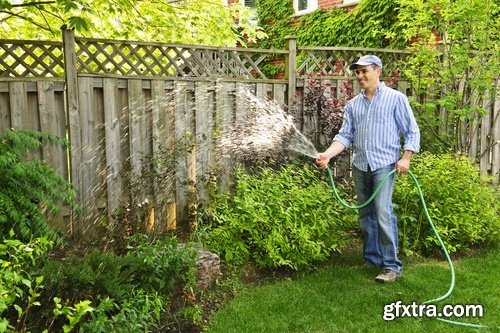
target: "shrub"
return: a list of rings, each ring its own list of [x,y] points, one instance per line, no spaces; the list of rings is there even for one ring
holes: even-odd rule
[[[62,177],[44,161],[28,159],[27,154],[40,148],[44,142],[64,146],[68,145],[66,141],[56,136],[45,134],[36,131],[8,129],[4,136],[0,136],[0,235],[5,236],[13,229],[18,240],[28,242],[34,237],[46,237],[52,240],[61,240],[47,223],[46,212],[57,214],[60,210],[59,204],[67,204],[75,208],[76,193],[70,183]]]
[[[18,329],[23,327],[31,308],[40,304],[39,302],[40,290],[42,287],[43,277],[32,273],[32,269],[35,264],[38,257],[44,255],[52,245],[50,242],[43,238],[33,239],[30,243],[25,244],[18,240],[14,239],[4,239],[0,244],[0,278],[0,332],[5,332],[13,330],[15,324]],[[7,316],[11,313],[16,315]],[[11,322],[8,320],[15,317]],[[13,233],[9,235],[12,237]]]
[[[96,249],[83,256],[73,254],[61,259],[51,259],[46,262],[41,270],[46,279],[47,288],[57,292],[64,290],[69,293],[68,298],[84,291],[90,295],[98,295],[118,300],[129,297],[130,291],[135,288],[151,291],[167,296],[171,294],[175,284],[179,282],[192,285],[195,281],[195,253],[187,248],[179,250],[177,241],[173,236],[151,242],[146,235],[136,233],[131,241],[125,254],[119,255],[112,252]]]
[[[180,247],[175,237],[152,240],[145,234],[137,234],[128,239],[127,253],[122,254],[96,249],[84,255],[71,254],[59,259],[51,258],[42,263],[39,271],[45,278],[44,299],[51,299],[60,294],[64,299],[72,300],[82,298],[92,301],[93,310],[90,314],[90,319],[86,317],[82,324],[85,332],[128,332],[147,331],[157,325],[165,305],[176,287],[188,289],[195,284],[195,251],[189,247]],[[40,325],[51,317],[50,310],[45,308],[41,313],[37,313],[37,318],[32,318],[32,322]]]
[[[440,236],[444,241],[449,252],[466,251],[472,246],[477,244],[496,243],[500,240],[500,215],[498,203],[499,195],[491,185],[491,180],[481,175],[466,157],[452,154],[433,155],[428,153],[424,153],[415,156],[412,162],[412,171],[420,183],[431,218]],[[397,213],[400,223],[400,234],[402,242],[402,247],[406,254],[418,253],[432,253],[440,250],[440,245],[433,232],[426,217],[415,186],[411,177],[398,177],[394,197]]]
[[[346,239],[348,227],[355,221],[355,214],[336,204],[328,184],[317,176],[314,169],[307,166],[300,167],[289,165],[276,171],[268,167],[261,167],[258,173],[251,175],[238,168],[236,173],[235,195],[225,194],[215,195],[208,204],[208,212],[210,227],[203,240],[209,248],[219,254],[229,264],[240,264],[250,260],[263,267],[271,267],[286,266],[297,270],[325,260],[334,251],[340,251],[342,245]]]
[[[152,328],[158,329],[162,312],[166,303],[166,298],[155,292],[146,292],[142,289],[134,290],[130,290],[130,297],[118,303],[109,298],[100,299],[98,307],[91,313],[91,319],[82,324],[80,332],[107,332],[124,333],[147,332],[157,331]]]

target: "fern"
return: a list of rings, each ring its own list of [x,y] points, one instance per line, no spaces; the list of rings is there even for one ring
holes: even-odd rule
[[[0,235],[5,236],[12,230],[16,233],[16,238],[27,242],[35,237],[45,236],[54,241],[60,241],[61,237],[50,228],[47,219],[47,213],[57,215],[60,211],[60,205],[64,204],[76,209],[76,191],[68,181],[62,177],[50,166],[46,162],[27,158],[27,154],[41,148],[43,144],[55,144],[65,148],[69,142],[57,136],[30,130],[22,130],[8,129],[4,136],[0,136]]]

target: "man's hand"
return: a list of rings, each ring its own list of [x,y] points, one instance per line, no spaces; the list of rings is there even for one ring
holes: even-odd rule
[[[324,169],[325,168],[327,167],[330,160],[331,159],[329,155],[325,153],[321,153],[317,156],[316,161],[317,165]]]
[[[337,141],[333,141],[329,148],[325,151],[322,153],[318,154],[316,161],[317,165],[321,167],[322,168],[326,168],[327,167],[330,160],[334,157],[341,153],[345,148],[345,146],[341,143]]]
[[[411,157],[413,154],[413,152],[411,151],[405,151],[405,152],[401,159],[396,163],[395,167],[396,171],[400,174],[406,174],[410,168],[410,163]]]

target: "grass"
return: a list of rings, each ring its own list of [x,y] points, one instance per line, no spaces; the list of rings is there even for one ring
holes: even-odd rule
[[[222,309],[212,315],[205,332],[209,333],[252,332],[278,333],[364,332],[467,332],[471,331],[490,332],[500,332],[500,282],[498,278],[500,270],[499,254],[500,250],[496,249],[476,256],[454,260],[456,275],[456,283],[454,291],[448,298],[436,304],[439,312],[445,304],[482,304],[484,311],[484,318],[449,318],[454,320],[490,326],[488,329],[477,329],[444,323],[434,318],[397,318],[391,321],[383,321],[384,305],[400,300],[406,305],[415,302],[419,304],[446,294],[450,285],[450,272],[447,262],[434,259],[404,259],[405,266],[403,277],[394,283],[382,285],[373,281],[378,269],[362,267],[359,263],[359,253],[354,251],[342,255],[329,265],[314,272],[246,288]]]

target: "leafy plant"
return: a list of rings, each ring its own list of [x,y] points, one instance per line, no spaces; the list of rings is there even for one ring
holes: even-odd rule
[[[91,319],[81,324],[81,331],[86,332],[114,332],[121,333],[150,332],[154,329],[159,327],[160,320],[166,303],[166,298],[155,292],[147,292],[141,289],[130,291],[130,297],[120,302],[116,302],[109,298],[103,297],[100,301],[98,307],[90,313]]]
[[[40,270],[40,272],[45,278],[47,298],[57,297],[62,289],[65,294],[61,296],[67,299],[71,299],[84,292],[89,295],[95,295],[108,296],[114,299],[121,300],[127,297],[128,291],[133,288],[133,277],[127,272],[121,271],[128,267],[129,261],[127,257],[117,255],[109,251],[103,251],[96,249],[83,256],[75,254],[70,254],[60,259],[52,259],[46,260]]]
[[[111,298],[120,301],[129,297],[130,290],[137,288],[149,291],[156,291],[163,295],[167,296],[171,294],[176,283],[188,284],[193,285],[195,281],[195,273],[194,269],[195,253],[188,248],[182,249],[178,248],[178,243],[175,238],[169,237],[152,241],[145,234],[138,234],[130,238],[126,253],[120,255],[113,252],[96,249],[83,256],[74,254],[58,260],[48,260],[43,266],[41,271],[46,278],[47,289],[56,293],[60,290],[64,290],[68,293],[67,297],[71,298],[84,290],[90,295],[98,295]]]
[[[18,240],[28,242],[35,237],[47,237],[53,240],[62,240],[50,227],[47,220],[47,214],[59,214],[62,203],[76,209],[76,192],[72,185],[44,161],[28,159],[28,154],[40,148],[44,144],[55,144],[64,147],[68,145],[67,141],[56,136],[34,131],[9,129],[0,139],[0,235],[6,236],[10,230],[14,231]]]
[[[211,226],[206,234],[204,241],[207,246],[220,255],[228,264],[240,264],[248,260],[253,260],[261,267],[274,267],[285,266],[296,270],[311,266],[326,259],[332,252],[340,250],[347,236],[347,230],[354,225],[355,216],[339,205],[334,204],[331,191],[326,183],[317,176],[314,170],[306,166],[300,167],[289,165],[276,171],[268,167],[262,167],[257,174],[249,175],[242,169],[237,169],[234,195],[226,194],[216,195],[209,204],[209,214]]]
[[[176,283],[182,282],[184,286],[193,286],[195,283],[196,266],[195,268],[196,252],[187,246],[181,247],[175,238],[171,237],[164,239],[160,239],[152,244],[147,241],[146,235],[136,235],[136,245],[131,245],[126,256],[130,262],[128,272],[134,276],[134,280],[138,286],[146,290],[153,290],[158,292],[162,295],[170,295]]]
[[[475,245],[500,242],[500,211],[498,205],[500,194],[492,187],[490,179],[481,175],[465,156],[448,154],[433,155],[428,152],[415,156],[412,162],[412,170],[420,183],[431,218],[438,232],[450,252],[463,252]],[[396,210],[400,225],[400,235],[403,250],[408,254],[417,253],[421,254],[439,252],[440,246],[427,220],[415,186],[410,177],[398,177],[394,197]]]
[[[42,309],[30,317],[33,326],[39,328],[45,322],[51,322],[50,327],[55,328],[65,325],[69,327],[77,323],[88,332],[131,332],[144,331],[157,325],[160,317],[166,315],[164,307],[176,288],[190,291],[195,282],[195,251],[189,246],[180,246],[174,237],[167,237],[160,239],[153,239],[143,234],[137,234],[129,238],[125,253],[119,254],[109,251],[96,249],[83,255],[74,253],[60,258],[49,258],[39,263],[38,273],[46,277],[42,300],[54,300],[56,304],[52,312]],[[75,305],[63,304],[62,299],[73,300],[84,299]],[[65,317],[69,322],[63,322],[60,317]],[[90,300],[92,303],[82,303]]]
[[[26,319],[32,308],[40,305],[39,298],[43,280],[43,276],[32,273],[32,269],[36,262],[36,258],[46,253],[52,244],[44,238],[37,238],[26,244],[16,239],[4,239],[0,244],[0,279],[0,332],[6,332],[16,328],[14,323],[16,323],[17,329],[21,330],[25,325]],[[15,317],[16,320],[9,321],[10,317]],[[12,231],[9,236],[11,238],[15,235]],[[7,316],[10,312],[11,316]]]
[[[91,302],[87,300],[79,302],[73,306],[63,305],[61,299],[57,297],[54,298],[55,307],[53,312],[56,317],[60,316],[64,316],[68,319],[68,324],[63,325],[63,332],[67,333],[72,331],[75,327],[83,318],[86,314],[95,310],[90,306]],[[48,329],[43,331],[44,333],[48,333]]]

